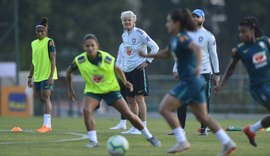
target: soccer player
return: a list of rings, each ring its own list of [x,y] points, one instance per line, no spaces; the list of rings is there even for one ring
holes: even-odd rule
[[[56,65],[56,50],[55,45],[53,40],[47,36],[48,32],[48,17],[42,17],[40,22],[35,28],[37,39],[31,43],[32,51],[32,62],[28,79],[28,85],[31,89],[34,83],[36,94],[39,96],[44,107],[44,121],[42,127],[36,130],[38,132],[49,132],[52,130],[51,121],[52,106],[50,98],[53,88],[54,84],[54,80],[58,78],[57,74]]]
[[[248,73],[250,80],[250,90],[251,94],[255,100],[268,110],[270,110],[270,53],[269,55],[270,49],[270,40],[267,36],[263,36],[256,18],[254,17],[245,17],[240,21],[239,30],[239,37],[241,43],[237,45],[237,47],[232,49],[232,59],[228,65],[224,77],[219,85],[213,88],[213,92],[217,93],[233,73],[237,64],[240,59],[245,67]],[[256,147],[257,145],[255,141],[256,133],[258,131],[262,128],[266,128],[270,126],[270,114],[259,121],[251,125],[244,128],[243,130],[249,140],[250,144]]]
[[[146,32],[139,28],[135,27],[136,19],[136,15],[131,11],[123,11],[120,16],[124,30],[122,37],[123,45],[125,50],[124,55],[124,67],[122,70],[124,71],[128,81],[132,83],[134,87],[133,91],[126,90],[127,100],[133,113],[134,113],[140,117],[146,127],[147,113],[147,109],[144,96],[148,96],[148,81],[147,77],[146,68],[153,60],[152,58],[143,58],[138,55],[138,50],[142,50],[147,53],[147,46],[151,49],[150,53],[157,53],[159,49],[158,45],[148,36]],[[132,127],[127,131],[121,133],[128,134],[140,134],[140,131],[133,127]]]
[[[219,84],[220,79],[219,72],[219,62],[217,53],[216,48],[216,42],[215,38],[213,34],[203,27],[203,24],[205,20],[205,14],[203,10],[199,9],[195,9],[192,13],[193,18],[195,21],[197,25],[197,30],[193,32],[188,32],[188,34],[193,40],[201,49],[202,53],[202,65],[200,73],[202,75],[206,82],[206,92],[205,92],[207,100],[207,111],[209,114],[210,104],[209,106],[211,93],[212,77],[213,76],[215,84]],[[182,107],[177,109],[177,115],[183,129],[185,128],[186,116],[187,112],[187,108],[188,107],[184,106]],[[207,131],[207,127],[201,123],[201,126],[199,130],[199,134],[202,135],[208,135]],[[173,71],[177,78],[177,70],[176,65],[175,65]],[[174,133],[169,133],[172,134]]]
[[[195,31],[196,29],[195,23],[192,17],[191,12],[187,9],[178,9],[171,12],[167,17],[167,22],[166,24],[168,32],[172,35],[172,37],[169,43],[168,47],[160,51],[156,54],[152,54],[140,53],[140,55],[145,57],[162,58],[169,58],[172,54],[177,62],[177,67],[179,75],[181,81],[166,94],[161,102],[159,109],[160,112],[167,122],[172,129],[176,139],[177,144],[168,150],[168,153],[172,153],[181,152],[187,150],[191,147],[184,133],[182,133],[183,130],[175,114],[176,109],[185,105],[190,106],[193,113],[200,122],[209,127],[216,136],[223,146],[222,151],[218,154],[221,156],[227,156],[236,149],[236,145],[233,141],[219,125],[219,124],[207,115],[207,109],[205,93],[205,82],[203,78],[200,74],[201,68],[201,51],[199,47],[195,44],[187,33],[187,31]]]
[[[72,84],[72,76],[74,71],[79,70],[83,78],[86,82],[84,92],[84,101],[85,101],[83,109],[84,119],[85,125],[88,132],[89,142],[90,143],[85,146],[89,148],[97,147],[98,143],[96,131],[95,120],[93,114],[93,112],[98,105],[101,100],[102,99],[106,101],[107,105],[112,106],[128,119],[147,139],[153,146],[161,146],[160,141],[155,138],[142,123],[138,116],[132,113],[127,104],[123,98],[120,93],[120,88],[116,78],[116,73],[124,85],[132,91],[134,86],[128,81],[126,79],[124,74],[121,70],[115,63],[115,58],[108,53],[103,51],[99,50],[99,44],[98,40],[95,35],[91,34],[87,34],[83,39],[83,45],[85,52],[84,52],[76,57],[73,62],[68,68],[66,74],[67,77],[68,93],[71,100],[74,101],[76,97]]]

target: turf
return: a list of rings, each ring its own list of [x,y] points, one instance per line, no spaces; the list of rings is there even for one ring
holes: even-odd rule
[[[64,132],[72,132],[85,134],[85,130],[84,123],[82,118],[53,118],[53,132],[47,133],[46,134],[22,132],[18,133],[3,131],[2,130],[8,130],[13,127],[18,126],[25,130],[33,130],[40,127],[43,119],[39,117],[28,118],[0,117],[0,152],[0,156],[104,156],[108,155],[106,149],[106,141],[110,136],[120,134],[121,130],[109,130],[109,128],[115,125],[118,121],[117,117],[103,117],[98,115],[96,119],[99,144],[99,148],[89,149],[84,146],[88,143],[87,139],[77,141],[57,142],[63,139],[78,138],[79,136],[67,134]],[[175,144],[175,138],[166,134],[170,132],[169,127],[162,118],[158,117],[159,118],[149,118],[148,123],[148,128],[162,143],[162,147],[158,148],[153,147],[140,135],[124,135],[129,142],[130,148],[125,156],[162,156],[167,155],[166,150],[170,147]],[[189,119],[187,122],[186,132],[188,139],[192,146],[191,150],[178,154],[174,154],[172,155],[194,156],[198,156],[202,155],[207,156],[213,156],[217,154],[221,147],[220,143],[216,140],[216,136],[210,133],[208,136],[199,136],[196,130],[200,125],[193,119]],[[236,131],[232,132],[228,132],[238,145],[237,150],[232,154],[236,156],[270,156],[270,132],[259,132],[257,136],[257,141],[258,147],[252,147],[248,142],[244,134],[240,131]],[[223,128],[232,125],[243,126],[255,122],[257,119],[221,119],[220,122]],[[8,142],[12,142],[12,144],[5,144]]]

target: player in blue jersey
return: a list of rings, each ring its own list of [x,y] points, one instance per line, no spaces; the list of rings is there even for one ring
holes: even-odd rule
[[[245,17],[240,21],[239,30],[239,36],[241,43],[237,45],[237,47],[232,49],[232,59],[228,66],[223,79],[219,85],[214,88],[214,92],[218,92],[220,89],[233,73],[237,64],[240,59],[245,67],[248,73],[250,80],[250,92],[254,99],[267,109],[270,110],[270,53],[269,55],[270,47],[270,41],[268,37],[262,36],[262,34],[256,18],[254,17]],[[250,144],[256,147],[257,145],[255,141],[256,133],[258,131],[262,128],[266,128],[270,126],[270,114],[261,120],[250,126],[245,127],[243,130],[249,140]]]
[[[164,97],[160,105],[159,111],[171,127],[176,138],[177,144],[168,150],[168,153],[172,153],[181,152],[190,148],[190,145],[186,138],[185,133],[182,133],[182,128],[176,116],[175,111],[180,107],[186,105],[190,106],[193,113],[200,122],[209,127],[219,140],[222,143],[223,147],[219,155],[222,156],[227,156],[231,153],[236,149],[236,144],[232,140],[220,126],[217,122],[210,118],[207,114],[207,109],[205,91],[205,83],[203,78],[200,74],[201,62],[201,51],[199,47],[194,43],[188,35],[186,31],[195,31],[196,28],[195,23],[192,18],[191,12],[187,9],[177,9],[170,13],[167,17],[167,21],[166,25],[169,33],[172,37],[169,43],[168,47],[160,51],[156,54],[148,54],[141,52],[140,55],[144,57],[161,58],[167,58],[173,55],[176,60],[177,64],[177,68],[181,81],[170,90]]]

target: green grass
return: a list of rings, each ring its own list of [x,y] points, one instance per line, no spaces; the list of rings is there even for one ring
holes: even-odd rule
[[[109,130],[109,127],[114,126],[118,121],[117,117],[101,117],[99,114],[96,119],[99,144],[99,148],[89,149],[84,147],[88,143],[87,139],[77,141],[59,142],[54,142],[62,139],[77,138],[78,136],[66,134],[63,132],[74,132],[83,134],[86,133],[83,120],[82,118],[53,118],[53,132],[44,134],[23,132],[19,133],[7,132],[0,132],[0,156],[104,156],[108,155],[106,149],[106,141],[110,136],[120,134],[120,131],[115,131]],[[140,135],[124,135],[129,142],[130,148],[126,155],[127,156],[162,156],[167,155],[166,150],[175,144],[175,137],[166,135],[171,131],[163,119],[164,118],[149,118],[148,123],[148,128],[162,143],[162,147],[158,148],[153,147]],[[217,154],[221,147],[220,143],[216,140],[216,136],[210,133],[208,136],[198,136],[196,129],[200,126],[194,119],[189,119],[187,122],[186,132],[188,139],[192,146],[191,150],[175,155],[192,156],[213,156]],[[241,132],[229,132],[229,134],[235,141],[239,145],[233,155],[238,156],[270,156],[270,132],[258,132],[257,139],[258,147],[256,148],[252,147],[248,142],[246,136]],[[41,126],[42,121],[42,117],[26,118],[20,118],[0,117],[0,130],[8,130],[13,127],[18,126],[26,130],[32,129],[33,130]],[[230,119],[222,119],[224,120],[219,120],[223,128],[231,125],[243,126],[257,121],[254,119],[244,119],[240,120]],[[16,144],[1,144],[4,142],[16,142]]]

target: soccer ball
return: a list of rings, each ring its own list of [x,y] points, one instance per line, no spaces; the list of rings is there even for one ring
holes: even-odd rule
[[[108,139],[106,147],[108,152],[111,156],[124,156],[127,151],[129,148],[129,144],[126,138],[122,136],[118,135],[114,135],[116,136],[112,136]]]

